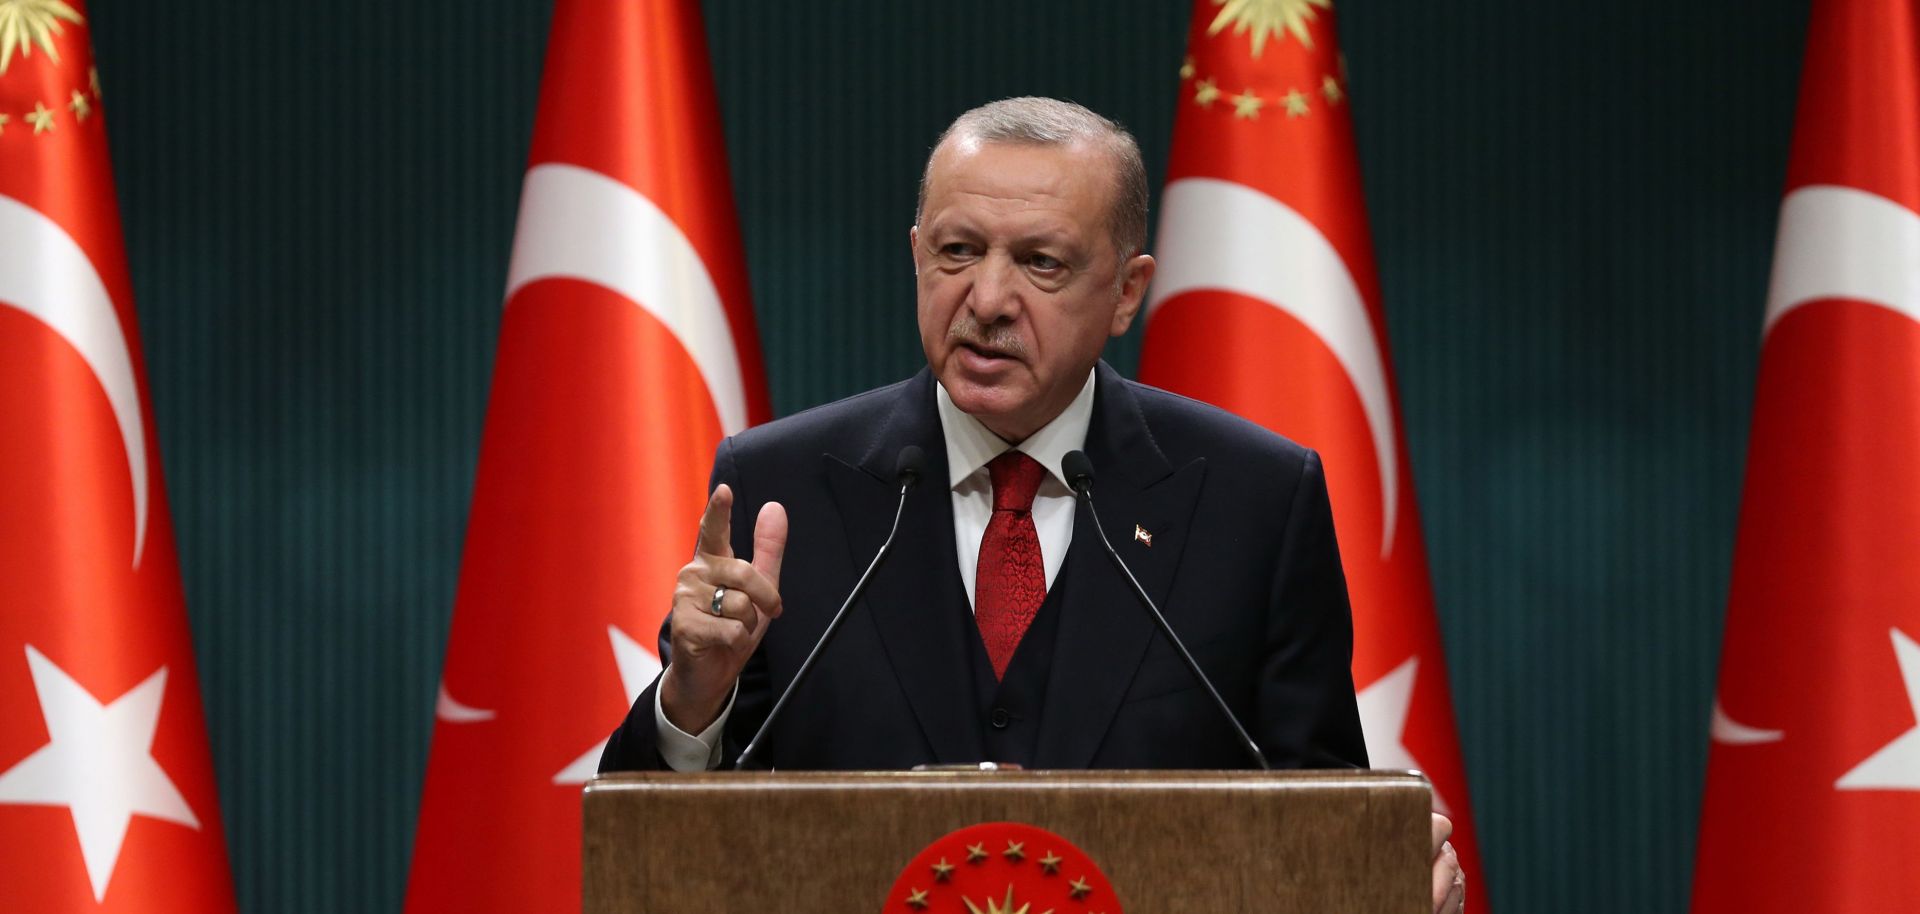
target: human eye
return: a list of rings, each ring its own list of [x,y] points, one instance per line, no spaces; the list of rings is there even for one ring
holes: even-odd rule
[[[1027,262],[1029,267],[1039,272],[1048,273],[1056,272],[1065,268],[1065,263],[1056,257],[1043,253],[1036,252],[1028,255]]]
[[[968,242],[960,241],[950,241],[940,245],[937,250],[942,257],[951,260],[966,260],[976,258],[979,254],[978,246]]]

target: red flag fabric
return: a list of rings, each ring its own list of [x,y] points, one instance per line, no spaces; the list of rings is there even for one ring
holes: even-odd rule
[[[1149,302],[1141,380],[1222,406],[1323,453],[1353,607],[1357,643],[1353,667],[1371,762],[1378,767],[1420,768],[1436,785],[1436,808],[1454,819],[1454,843],[1475,889],[1477,910],[1487,907],[1406,451],[1400,429],[1333,11],[1329,0],[1195,0],[1156,251],[1159,267]]]
[[[580,789],[594,771],[605,739],[660,667],[654,648],[678,568],[689,559],[712,457],[721,438],[769,415],[699,6],[674,0],[559,0],[554,11],[530,164],[523,189],[495,370],[409,885],[407,910],[419,912],[565,910],[580,904]]]
[[[28,911],[220,911],[234,908],[218,800],[146,387],[84,2],[0,3],[0,583],[0,862],[0,909]]]
[[[1696,913],[1787,911],[1868,912],[1920,910],[1920,645],[1920,326],[1920,9],[1910,0],[1816,0],[1811,15],[1794,142],[1764,323],[1759,373],[1716,701],[1693,900]]]

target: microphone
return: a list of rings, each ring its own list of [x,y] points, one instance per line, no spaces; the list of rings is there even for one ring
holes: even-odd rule
[[[854,602],[862,595],[878,567],[889,554],[903,514],[907,493],[918,481],[924,469],[925,459],[922,448],[909,444],[900,450],[895,461],[894,479],[899,488],[899,497],[894,518],[886,538],[811,650],[786,688],[781,694],[766,718],[735,762],[736,769],[744,769],[797,688],[807,677],[844,620]]]
[[[1262,770],[1270,770],[1272,766],[1226,703],[1107,537],[1092,499],[1093,466],[1083,451],[1075,450],[1065,454],[1062,460],[1062,469],[1077,496],[1086,506],[1088,515],[1092,517],[1096,533],[1109,556],[1169,643],[1173,646],[1188,669],[1206,690],[1213,702],[1238,736],[1243,746]]]

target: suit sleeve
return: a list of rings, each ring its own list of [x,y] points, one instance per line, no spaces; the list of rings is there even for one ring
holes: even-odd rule
[[[1323,467],[1317,453],[1309,451],[1290,502],[1271,592],[1267,626],[1268,652],[1261,678],[1257,723],[1262,743],[1277,768],[1367,767],[1367,759],[1351,674],[1353,632],[1350,605],[1338,550]]]

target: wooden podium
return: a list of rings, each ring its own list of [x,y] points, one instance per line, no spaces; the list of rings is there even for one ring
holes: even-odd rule
[[[1103,873],[1113,897],[1034,905],[1028,914],[1094,912],[1301,912],[1305,914],[1424,914],[1430,910],[1430,787],[1416,772],[1350,770],[1291,772],[1148,772],[954,771],[831,773],[643,773],[602,776],[586,786],[584,798],[584,911],[593,914],[620,912],[811,912],[966,913],[972,905],[951,898],[925,906],[903,904],[890,890],[921,851],[956,830],[982,823],[1017,822],[1048,830],[1078,848]],[[976,909],[1015,914],[993,896]],[[1039,866],[1041,849],[1027,848],[1022,863]]]

